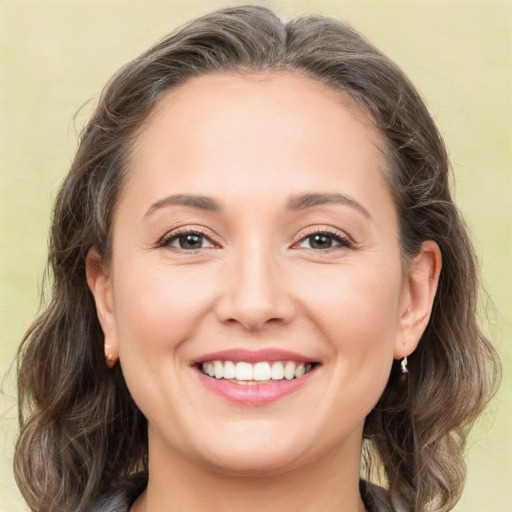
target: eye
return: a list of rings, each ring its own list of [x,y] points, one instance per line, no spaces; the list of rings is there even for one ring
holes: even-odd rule
[[[326,231],[320,231],[308,235],[302,238],[297,245],[297,247],[318,250],[324,250],[339,246],[348,248],[352,247],[351,241],[346,237],[338,233],[333,233]]]
[[[189,230],[189,231],[172,232],[161,240],[161,242],[157,245],[160,247],[169,247],[189,251],[215,247],[212,241],[203,233],[196,231]]]

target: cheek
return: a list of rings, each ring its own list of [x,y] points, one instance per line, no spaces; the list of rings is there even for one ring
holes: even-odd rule
[[[138,275],[134,271],[131,277],[119,279],[119,285],[115,293],[115,310],[121,353],[125,347],[142,352],[149,358],[150,352],[146,349],[163,350],[175,346],[193,333],[204,310],[204,304],[210,300],[211,291],[206,288],[202,279],[193,273],[176,271],[171,273],[165,268],[153,270],[145,268],[145,272]]]
[[[368,264],[359,266],[347,266],[346,268],[334,269],[317,281],[327,285],[311,287],[308,296],[310,308],[320,320],[326,331],[343,345],[344,349],[350,352],[364,352],[365,346],[372,347],[379,345],[396,332],[401,288],[400,266],[389,267]]]
[[[349,392],[364,409],[371,409],[380,396],[387,382],[393,358],[393,351],[397,336],[401,336],[398,330],[399,307],[401,291],[401,270],[399,264],[392,267],[370,265],[358,268],[342,269],[330,276],[329,285],[322,292],[317,288],[311,294],[310,301],[316,324],[320,326],[331,350],[333,363],[336,367],[335,375],[340,379],[338,387],[343,387],[344,392]],[[382,267],[387,270],[381,272]]]
[[[172,268],[164,264],[150,265],[125,260],[116,266],[116,277],[114,291],[115,318],[118,337],[120,362],[127,386],[136,403],[148,418],[158,419],[162,417],[162,411],[166,411],[166,422],[173,429],[180,425],[178,404],[181,394],[188,393],[182,381],[183,377],[182,370],[186,358],[187,342],[199,328],[211,301],[211,290],[204,286],[204,277],[185,268]],[[173,430],[174,436],[179,433]]]

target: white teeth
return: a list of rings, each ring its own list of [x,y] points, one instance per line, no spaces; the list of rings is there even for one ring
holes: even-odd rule
[[[259,362],[254,365],[253,375],[253,379],[257,381],[263,381],[271,379],[271,368],[269,362]]]
[[[235,379],[238,380],[242,380],[246,381],[249,380],[253,380],[253,368],[252,364],[245,362],[239,362],[236,364],[236,368]]]
[[[206,374],[212,377],[215,375],[214,366],[214,364],[212,363],[207,363],[206,368]]]
[[[214,361],[214,374],[216,379],[220,379],[223,377],[224,371],[223,365],[222,362],[218,361]]]
[[[225,361],[224,365],[224,369],[223,378],[228,379],[234,379],[236,375],[236,368],[234,363],[230,361]]]
[[[284,377],[284,368],[282,363],[281,362],[277,362],[272,365],[271,374],[271,379],[276,380],[282,380]]]
[[[298,378],[304,375],[306,371],[305,369],[305,365],[304,364],[300,364],[295,370],[295,377]]]
[[[284,377],[288,380],[294,379],[295,373],[296,364],[292,362],[287,362],[285,367],[284,370]]]
[[[218,379],[235,380],[241,383],[248,383],[252,381],[280,381],[284,379],[289,380],[300,377],[312,370],[312,364],[298,363],[291,361],[286,361],[269,362],[263,361],[252,364],[247,362],[238,362],[214,360],[202,363],[200,366],[202,372],[207,375]]]

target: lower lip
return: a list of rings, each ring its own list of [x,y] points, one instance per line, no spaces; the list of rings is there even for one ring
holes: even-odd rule
[[[309,382],[315,370],[315,368],[310,371],[301,377],[290,380],[283,380],[268,384],[238,384],[222,379],[215,379],[204,374],[198,369],[196,370],[200,380],[208,390],[221,397],[229,401],[242,405],[256,406],[268,404],[279,400],[299,390]]]

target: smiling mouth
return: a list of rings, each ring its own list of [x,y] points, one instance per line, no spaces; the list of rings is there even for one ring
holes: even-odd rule
[[[201,362],[197,365],[200,371],[205,375],[214,379],[228,381],[235,384],[245,385],[266,384],[271,384],[299,379],[311,371],[317,364],[313,362],[309,363],[290,361],[274,361],[270,362],[264,361],[253,363],[241,361],[238,362],[217,360]]]

